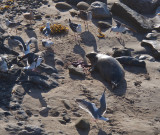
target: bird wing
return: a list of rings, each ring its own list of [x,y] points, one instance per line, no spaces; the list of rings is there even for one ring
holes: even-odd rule
[[[118,28],[122,25],[121,24],[119,21],[115,20],[116,23]]]
[[[24,49],[25,50],[26,50],[26,46],[24,41],[23,40],[20,36],[10,36],[11,39],[16,40],[22,44]]]
[[[89,113],[93,118],[94,116],[96,111],[98,110],[94,103],[91,103],[81,99],[76,99],[76,102],[79,104],[80,108],[84,109],[85,111]]]
[[[104,91],[100,99],[100,108],[98,108],[98,111],[100,115],[103,115],[106,111],[106,106],[107,108],[106,104],[105,93],[105,91]]]

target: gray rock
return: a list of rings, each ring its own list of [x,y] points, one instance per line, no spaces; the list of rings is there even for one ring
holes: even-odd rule
[[[117,59],[122,65],[135,66],[141,67],[145,68],[146,66],[146,65],[145,61],[141,60],[139,60],[135,58],[128,56],[122,56],[120,57],[116,57],[116,61]]]
[[[122,2],[137,12],[141,14],[149,14],[153,13],[159,4],[158,3],[159,0],[121,0]]]
[[[49,114],[53,117],[58,117],[60,115],[59,111],[56,110],[58,109],[51,109],[49,112]]]
[[[70,118],[67,114],[64,116],[63,115],[63,120],[67,122],[66,123],[70,122],[71,119]]]
[[[63,10],[68,10],[72,8],[72,6],[65,2],[59,2],[54,6],[57,8]]]
[[[77,8],[80,10],[87,10],[88,9],[90,5],[88,3],[81,1],[83,2],[80,2],[77,4]]]
[[[67,68],[69,69],[69,73],[72,74],[78,75],[84,77],[85,75],[84,71],[83,73],[83,68],[82,67],[78,68],[80,67],[75,67],[72,65],[71,65]]]
[[[141,45],[143,47],[157,60],[160,60],[160,41],[156,40],[142,40]]]
[[[102,29],[108,28],[112,26],[110,23],[103,21],[98,21],[98,27]]]
[[[18,134],[16,133],[22,130],[23,129],[15,124],[10,124],[6,126],[5,129],[7,131],[13,134]]]
[[[150,40],[157,40],[157,38],[160,38],[160,33],[159,33],[155,31],[152,32],[147,34],[145,38],[145,39]]]
[[[133,27],[137,31],[141,33],[145,33],[149,32],[153,29],[154,25],[154,23],[151,19],[144,16],[138,13],[130,8],[124,4],[122,3],[116,3],[118,2],[114,3],[111,9],[111,11],[113,14],[114,15],[119,17],[123,19]]]
[[[102,2],[96,1],[97,2],[93,2],[88,9],[90,11],[92,11],[92,17],[95,19],[105,19],[111,17],[111,15],[108,9],[107,10],[107,5],[106,4]]]
[[[60,123],[65,125],[66,123],[66,121],[64,120],[58,120]]]
[[[116,57],[127,56],[131,56],[131,51],[128,49],[115,48],[111,49],[113,50],[113,55],[111,56]]]
[[[62,100],[62,102],[66,108],[67,109],[71,109],[71,105],[68,100]]]
[[[88,120],[83,118],[81,118],[78,120],[77,121],[75,125],[76,128],[83,130],[89,130],[90,128],[90,124]]]
[[[47,107],[42,107],[40,111],[39,112],[41,116],[47,116],[48,115],[48,111],[49,111]]]
[[[77,16],[78,16],[79,12],[77,10],[73,9],[69,10],[69,11],[72,17]]]
[[[38,67],[41,71],[42,69],[44,73],[45,72],[50,75],[50,74],[54,73],[58,73],[56,68],[54,68],[44,63],[41,63],[39,67]]]
[[[80,2],[85,0],[66,0],[66,2],[73,5],[76,5]]]

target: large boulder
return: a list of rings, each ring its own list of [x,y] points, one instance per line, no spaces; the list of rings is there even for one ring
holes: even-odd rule
[[[88,9],[90,11],[92,11],[92,17],[95,19],[106,19],[110,17],[111,17],[111,15],[108,9],[106,4],[102,2],[96,1],[97,2],[93,2]]]
[[[77,8],[80,10],[87,10],[89,8],[89,4],[85,2],[80,2],[77,4]]]
[[[67,10],[72,8],[72,6],[65,2],[59,2],[54,6],[57,8],[63,10]]]
[[[141,45],[143,47],[157,60],[160,60],[160,41],[156,40],[142,40]]]
[[[123,19],[138,31],[138,32],[143,33],[149,32],[153,29],[154,25],[154,23],[151,19],[144,16],[138,13],[127,6],[125,4],[116,2],[117,3],[114,3],[111,9],[111,11],[113,14],[114,15],[115,15]]]
[[[141,14],[148,14],[153,13],[160,3],[159,4],[159,0],[121,0],[121,2],[122,2],[134,10]]]

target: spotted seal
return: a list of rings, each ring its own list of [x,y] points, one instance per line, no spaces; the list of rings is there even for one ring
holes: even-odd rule
[[[104,79],[110,83],[111,83],[112,89],[116,88],[122,79],[124,78],[125,74],[123,68],[119,62],[114,58],[108,55],[92,52],[90,53],[89,53],[85,56],[90,60],[91,64],[91,67],[90,71],[92,71],[97,70]]]

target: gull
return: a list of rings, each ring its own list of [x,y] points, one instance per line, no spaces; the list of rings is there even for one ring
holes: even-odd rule
[[[50,47],[54,44],[51,40],[47,40],[43,39],[42,42],[43,47],[49,48]]]
[[[42,33],[46,36],[50,35],[51,34],[50,23],[51,22],[47,22],[46,25],[47,26],[43,29]]]
[[[30,20],[30,26],[31,24],[31,20],[35,19],[34,18],[34,15],[31,9],[30,12],[24,13],[23,16],[26,20]]]
[[[82,32],[81,25],[81,24],[72,23],[70,19],[69,20],[69,25],[72,31],[74,32],[75,39],[77,42],[77,35],[75,35],[75,33],[81,33]]]
[[[21,37],[19,36],[10,36],[10,39],[12,39],[21,43],[22,45],[23,51],[25,55],[29,53],[30,53],[30,44],[32,43],[36,43],[37,41],[37,39],[33,38],[35,37],[30,38],[30,40],[25,43]],[[37,49],[37,48],[36,47],[36,49]]]
[[[9,21],[7,18],[5,21],[7,27],[13,29],[11,28],[16,28],[16,35],[17,33],[17,28],[16,27],[20,25],[22,24],[20,23],[24,20],[17,22]],[[10,32],[11,32],[11,31],[10,30]]]
[[[88,11],[80,10],[79,15],[80,18],[84,21],[85,29],[87,28],[88,30],[89,31],[88,25],[88,21],[92,20],[92,11]],[[87,27],[86,26],[87,23]],[[86,23],[85,24],[85,22],[86,22]]]
[[[88,102],[84,100],[80,99],[76,99],[76,101],[79,105],[79,107],[83,109],[87,112],[95,119],[104,120],[104,121],[108,121],[109,119],[102,116],[105,114],[106,110],[106,102],[105,95],[105,91],[104,91],[100,99],[100,108],[97,108],[94,103]]]
[[[42,61],[42,57],[40,56],[38,56],[33,53],[29,53],[21,57],[19,57],[19,61],[20,61],[27,58],[27,66],[23,68],[25,69],[29,69],[33,71],[40,65]]]

